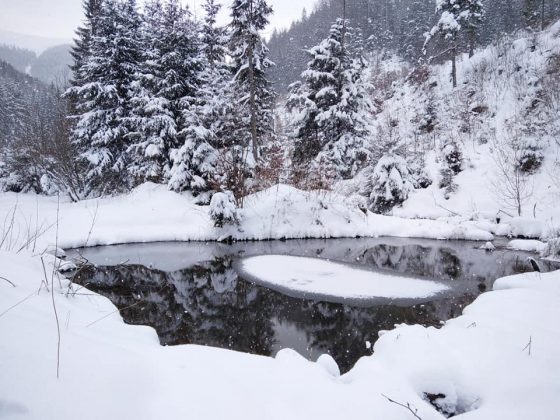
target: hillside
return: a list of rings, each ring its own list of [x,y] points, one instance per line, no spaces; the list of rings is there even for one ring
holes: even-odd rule
[[[560,122],[557,117],[560,106],[560,21],[539,35],[523,34],[507,37],[478,52],[471,58],[463,55],[458,66],[459,88],[452,90],[449,63],[413,69],[400,59],[372,60],[370,67],[373,100],[376,105],[376,115],[372,115],[374,137],[371,142],[372,162],[385,153],[395,153],[405,158],[417,180],[427,176],[428,188],[416,188],[402,206],[394,208],[392,213],[400,216],[422,218],[457,217],[468,218],[493,218],[500,213],[501,217],[518,216],[537,218],[548,221],[556,214],[560,187]],[[357,192],[371,175],[372,167],[368,167],[353,181],[340,183],[340,188],[353,188]],[[521,165],[520,177],[516,179],[515,165]]]
[[[71,45],[66,44],[50,47],[46,49],[38,55],[32,50],[9,45],[4,45],[0,44],[0,59],[11,65],[20,72],[28,74],[47,84],[54,83],[65,85],[70,76],[70,71],[69,67],[72,60],[70,53]]]
[[[434,0],[411,1],[407,0],[388,1],[384,0],[356,0],[346,3],[346,15],[351,27],[359,29],[364,41],[364,48],[368,51],[386,51],[397,54],[411,62],[415,62],[421,57],[425,34],[437,20]],[[271,77],[280,93],[285,93],[289,85],[298,79],[310,57],[306,51],[321,41],[327,34],[331,24],[342,15],[343,0],[324,0],[318,2],[314,10],[295,21],[289,29],[275,32],[268,43],[272,60],[277,65],[271,69]],[[528,12],[528,7],[536,7],[537,3],[524,0],[485,0],[486,15],[478,34],[478,40],[481,45],[487,45],[504,35],[529,26],[535,26],[535,16],[540,16],[542,4],[546,24],[560,18],[560,2],[550,0],[538,1],[538,12]],[[464,49],[468,40],[463,39],[459,41]]]

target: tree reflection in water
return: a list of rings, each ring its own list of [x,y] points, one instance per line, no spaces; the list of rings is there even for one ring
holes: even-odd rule
[[[439,298],[430,302],[404,307],[385,305],[363,307],[293,298],[251,283],[239,277],[234,267],[234,261],[246,253],[242,246],[233,247],[229,255],[223,252],[209,261],[201,261],[187,268],[168,272],[140,265],[92,266],[86,268],[73,280],[109,298],[120,310],[125,322],[151,326],[156,329],[162,345],[195,344],[213,346],[262,355],[273,355],[282,348],[293,348],[314,361],[322,352],[331,354],[343,372],[349,370],[359,358],[372,352],[366,345],[368,341],[373,344],[378,338],[379,331],[390,329],[401,323],[439,326],[441,322],[459,315],[464,307],[475,299],[476,295],[490,287],[494,278],[529,269],[523,259],[513,254],[498,264],[485,264],[492,269],[481,270],[480,260],[489,255],[470,251],[467,257],[451,247],[441,246],[378,244],[364,249],[338,248],[339,259],[417,276],[457,282],[468,282],[469,286],[461,296]],[[333,256],[324,246],[302,250],[301,255]]]

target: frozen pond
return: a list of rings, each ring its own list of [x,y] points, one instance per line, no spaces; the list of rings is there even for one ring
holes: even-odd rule
[[[306,240],[235,243],[231,245],[215,243],[165,243],[113,246],[80,250],[81,254],[96,266],[84,269],[75,281],[109,298],[120,310],[126,323],[148,325],[155,328],[163,345],[192,344],[207,345],[264,355],[275,355],[280,349],[290,347],[313,361],[322,353],[331,353],[344,373],[360,358],[373,352],[368,343],[375,343],[380,330],[391,329],[395,324],[412,323],[437,326],[456,315],[479,294],[491,288],[494,280],[502,276],[533,270],[527,259],[531,254],[500,249],[490,253],[480,249],[481,243],[388,238],[372,239]],[[289,255],[327,259],[385,273],[401,273],[418,279],[433,280],[449,285],[452,292],[414,301],[370,302],[357,302],[293,294],[287,295],[252,282],[238,270],[242,258],[258,255]],[[551,262],[539,261],[543,272],[560,268]]]

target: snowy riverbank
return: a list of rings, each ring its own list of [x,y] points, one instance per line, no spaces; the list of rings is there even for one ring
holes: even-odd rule
[[[0,217],[5,229],[14,223],[8,242],[14,245],[25,241],[36,232],[42,232],[32,246],[39,251],[56,243],[63,248],[141,242],[207,240],[218,240],[230,237],[239,240],[252,240],[304,238],[323,238],[392,236],[437,239],[492,240],[495,234],[536,234],[544,239],[556,226],[549,220],[505,220],[498,226],[491,216],[468,220],[457,217],[434,219],[413,219],[364,213],[343,196],[325,192],[304,192],[288,186],[281,185],[247,197],[241,213],[241,226],[215,228],[209,214],[209,206],[197,206],[190,195],[170,192],[165,187],[147,183],[139,187],[129,194],[114,197],[84,201],[77,203],[61,202],[59,207],[56,198],[24,194],[0,193]],[[58,216],[58,240],[57,235],[57,212]],[[525,232],[525,226],[531,231]]]
[[[384,334],[376,344],[374,356],[362,358],[349,373],[339,377],[331,359],[324,357],[320,363],[310,363],[292,351],[284,350],[275,359],[198,346],[161,347],[153,330],[124,324],[114,306],[106,299],[83,289],[69,288],[67,280],[50,279],[52,259],[46,259],[48,290],[45,286],[41,260],[24,252],[18,254],[2,252],[0,256],[1,275],[10,281],[0,280],[0,368],[3,374],[0,383],[0,417],[4,419],[97,419],[101,418],[170,419],[194,418],[199,419],[326,419],[379,417],[387,420],[413,418],[407,410],[388,401],[383,395],[413,406],[423,420],[445,418],[423,399],[425,394],[445,394],[436,402],[448,412],[466,412],[464,419],[556,419],[555,400],[560,391],[560,357],[557,350],[560,346],[560,273],[521,275],[497,280],[494,291],[484,294],[465,310],[465,314],[439,329],[416,326],[401,326]],[[60,376],[57,380],[57,329],[53,309],[53,298],[60,324]]]

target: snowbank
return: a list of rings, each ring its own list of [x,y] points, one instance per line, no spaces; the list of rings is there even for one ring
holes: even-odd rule
[[[423,420],[440,420],[444,418],[426,399],[425,394],[443,394],[434,402],[449,413],[465,412],[463,419],[529,419],[552,420],[557,418],[556,401],[560,391],[560,323],[560,273],[521,275],[497,280],[496,291],[481,295],[459,318],[447,322],[441,329],[402,325],[382,335],[375,345],[373,356],[362,358],[350,372],[340,377],[332,361],[324,357],[317,363],[309,362],[291,350],[282,350],[275,359],[192,345],[171,347],[159,346],[155,332],[149,328],[125,325],[114,306],[106,299],[81,288],[69,288],[68,281],[51,278],[52,257],[46,257],[48,291],[40,258],[24,254],[0,252],[0,275],[10,281],[0,280],[0,418],[21,419],[61,420],[113,418],[156,419],[238,419],[251,420],[368,418],[372,416],[389,420],[401,420],[412,416],[407,410],[387,400],[383,395],[416,409]],[[54,299],[60,327],[60,374],[57,380],[57,326],[53,310]]]
[[[217,240],[227,238],[246,240],[311,238],[324,238],[393,236],[438,239],[491,240],[493,236],[489,231],[478,227],[473,222],[456,222],[425,220],[412,220],[364,213],[348,204],[346,198],[333,193],[321,192],[305,192],[282,184],[245,198],[245,207],[237,213],[241,221],[239,226],[215,227],[210,215],[210,207],[196,205],[193,197],[188,194],[178,194],[156,184],[147,183],[124,195],[75,203],[63,202],[58,204],[56,198],[22,194],[0,193],[0,219],[7,221],[5,225],[9,226],[15,209],[12,248],[27,241],[30,233],[37,231],[43,232],[36,241],[31,239],[33,247],[41,250],[56,243],[63,248],[130,243],[169,241]]]
[[[523,240],[520,239],[516,240],[512,240],[507,244],[507,248],[515,250],[523,251],[534,252],[540,253],[544,251],[546,247],[546,243],[542,242],[538,240]]]
[[[363,302],[380,301],[386,303],[410,302],[410,300],[432,297],[437,294],[447,291],[449,287],[441,283],[408,277],[379,271],[375,272],[361,268],[355,268],[347,264],[343,264],[315,258],[310,258],[281,255],[264,255],[246,258],[240,262],[240,269],[254,281],[289,295],[311,297],[327,301],[354,301]]]

